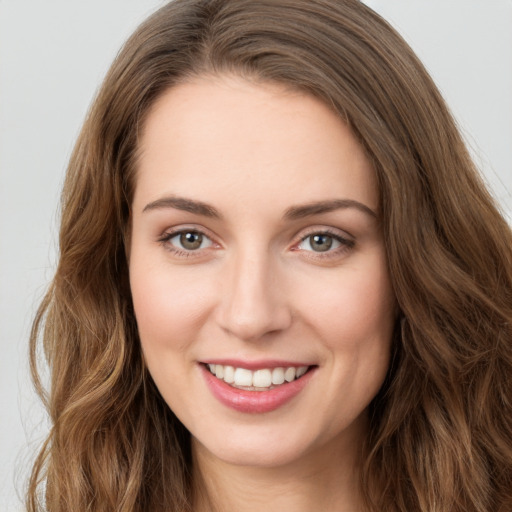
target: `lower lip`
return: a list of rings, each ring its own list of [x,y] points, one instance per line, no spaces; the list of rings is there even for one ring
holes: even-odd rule
[[[213,395],[224,405],[239,412],[248,413],[263,413],[272,411],[277,409],[289,402],[305,387],[311,378],[314,372],[314,368],[310,370],[300,378],[289,383],[285,383],[267,391],[252,391],[242,390],[231,386],[215,376],[201,364],[202,372],[208,386]]]

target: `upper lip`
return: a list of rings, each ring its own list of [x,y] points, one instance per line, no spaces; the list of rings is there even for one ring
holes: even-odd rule
[[[300,361],[301,362],[277,359],[251,360],[251,361],[235,359],[213,358],[199,361],[204,364],[216,364],[226,366],[232,366],[236,368],[244,368],[249,370],[270,369],[280,367],[293,367],[314,366],[311,363]]]

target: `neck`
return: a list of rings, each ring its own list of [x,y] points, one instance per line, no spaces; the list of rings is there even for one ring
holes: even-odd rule
[[[359,467],[361,443],[353,439],[350,444],[341,443],[336,439],[312,453],[306,454],[299,459],[287,464],[269,467],[260,467],[233,465],[217,458],[193,439],[194,472],[195,492],[194,512],[229,512],[235,510],[239,512],[280,512],[284,510],[292,510],[296,512],[308,512],[320,510],[324,512],[363,512],[359,488]]]

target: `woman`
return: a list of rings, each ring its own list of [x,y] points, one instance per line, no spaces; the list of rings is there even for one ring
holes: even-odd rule
[[[44,480],[47,511],[69,510],[183,511],[281,509],[340,511],[504,511],[512,508],[512,410],[508,380],[512,370],[512,239],[510,230],[481,183],[447,109],[429,76],[403,40],[372,10],[353,0],[278,1],[178,0],[163,7],[136,31],[115,61],[92,108],[72,156],[63,193],[60,258],[56,276],[35,320],[32,336],[32,364],[37,384],[36,341],[41,335],[52,376],[47,404],[54,426],[34,468],[28,496],[28,510],[39,510],[37,488]]]

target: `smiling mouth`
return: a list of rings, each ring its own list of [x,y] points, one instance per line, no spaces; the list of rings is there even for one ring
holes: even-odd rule
[[[267,391],[278,387],[284,384],[292,382],[299,379],[309,371],[313,367],[309,366],[294,366],[258,369],[254,371],[244,368],[218,364],[206,364],[205,366],[213,376],[221,380],[232,387],[247,391]]]

